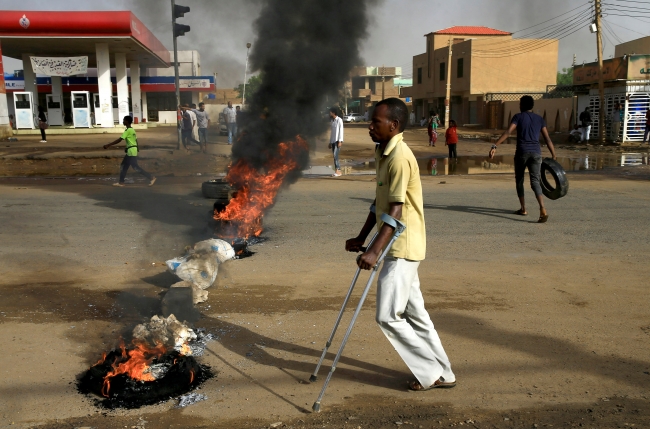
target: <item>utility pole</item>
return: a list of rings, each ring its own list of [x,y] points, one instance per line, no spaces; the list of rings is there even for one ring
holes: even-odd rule
[[[247,43],[246,48],[247,46],[247,51],[246,62],[244,80],[242,98],[242,108],[244,107],[245,103],[245,93],[246,87],[247,73],[249,57],[249,53],[251,45],[251,43]]]
[[[573,54],[573,59],[572,66],[574,67],[576,66],[577,58],[576,54]]]
[[[599,102],[599,123],[598,140],[601,144],[605,144],[606,135],[605,132],[605,110],[604,87],[603,65],[602,42],[601,4],[601,0],[594,0],[595,4],[595,18],[597,42],[598,60],[599,71],[598,72]]]
[[[180,97],[179,74],[179,68],[177,46],[177,37],[181,36],[190,31],[190,26],[176,23],[176,19],[184,16],[184,14],[190,12],[190,7],[183,6],[175,4],[175,0],[171,0],[172,12],[173,47],[174,53],[175,90],[177,113],[180,106]],[[180,127],[177,127],[178,133],[177,150],[180,150],[182,138]]]
[[[385,98],[385,75],[384,77],[385,69],[385,65],[382,65],[381,73],[382,79],[382,95],[381,99],[384,100]]]
[[[451,69],[452,53],[452,39],[450,35],[449,39],[448,60],[447,66],[446,87],[445,110],[445,127],[447,128],[449,127],[450,113],[450,107],[451,85],[451,73],[452,67]]]

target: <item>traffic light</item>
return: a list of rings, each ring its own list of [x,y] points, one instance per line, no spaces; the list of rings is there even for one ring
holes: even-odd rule
[[[178,5],[175,4],[173,14],[174,12],[174,18],[179,18],[184,17],[184,14],[190,12],[190,7],[186,6]]]
[[[190,31],[190,26],[176,23],[174,25],[174,37],[179,37]]]

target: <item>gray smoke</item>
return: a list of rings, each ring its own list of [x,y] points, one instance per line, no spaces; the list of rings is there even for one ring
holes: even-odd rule
[[[257,37],[251,52],[252,69],[261,73],[263,84],[248,103],[243,132],[239,141],[232,147],[235,160],[242,159],[256,168],[262,168],[277,151],[279,143],[294,140],[297,135],[308,141],[323,133],[329,125],[322,115],[327,96],[335,95],[347,79],[352,68],[360,64],[360,44],[366,35],[368,6],[375,3],[371,0],[266,0],[255,24]],[[308,161],[308,153],[304,153],[298,161],[300,167],[305,167]]]

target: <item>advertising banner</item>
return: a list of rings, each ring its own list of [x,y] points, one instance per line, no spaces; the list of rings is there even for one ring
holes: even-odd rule
[[[603,61],[603,75],[604,81],[621,80],[627,79],[627,61],[620,57]],[[598,83],[598,62],[574,66],[573,71],[573,85],[579,85]]]
[[[628,72],[628,80],[650,80],[650,55],[629,55]]]
[[[81,56],[79,57],[30,57],[31,62],[34,73],[49,76],[54,76],[65,77],[83,74],[87,74],[88,62],[88,56]]]

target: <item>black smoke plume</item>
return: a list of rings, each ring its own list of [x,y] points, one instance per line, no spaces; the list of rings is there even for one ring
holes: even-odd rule
[[[309,142],[327,130],[328,122],[323,116],[327,95],[336,95],[348,78],[352,68],[361,64],[359,52],[361,42],[366,35],[368,19],[367,10],[373,0],[264,0],[260,15],[255,24],[257,38],[251,52],[251,69],[262,74],[262,85],[247,103],[243,132],[233,148],[233,161],[244,160],[254,168],[263,168],[268,158],[273,156],[281,142],[293,141],[298,135]],[[303,153],[297,161],[301,170],[308,165],[308,153]]]

